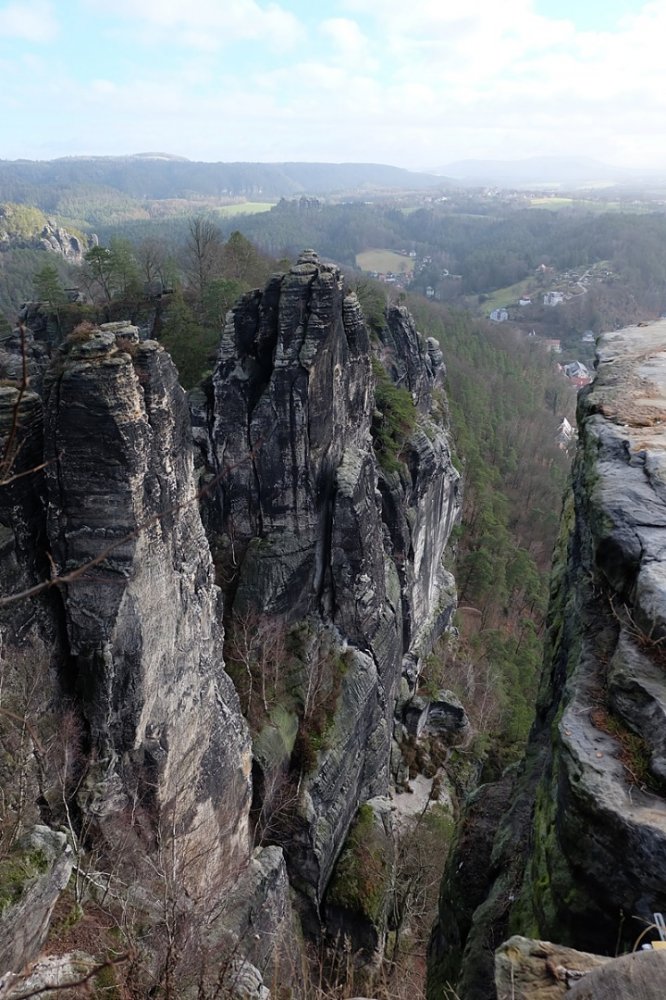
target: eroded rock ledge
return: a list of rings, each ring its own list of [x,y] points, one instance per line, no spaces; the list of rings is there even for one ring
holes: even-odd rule
[[[451,978],[465,948],[457,987],[466,1000],[492,997],[493,951],[512,932],[607,955],[631,948],[654,912],[666,910],[666,657],[663,644],[666,637],[666,321],[644,327],[631,327],[600,338],[596,381],[579,398],[579,443],[554,566],[545,663],[536,721],[514,795],[505,800],[505,816],[494,842],[487,893],[460,941],[452,930],[450,902],[443,893],[439,930],[434,939],[433,996],[444,973]]]

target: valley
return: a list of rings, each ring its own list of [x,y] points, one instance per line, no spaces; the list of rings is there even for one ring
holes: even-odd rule
[[[0,948],[0,998],[40,994],[56,974],[119,998],[352,997],[506,1000],[494,987],[494,950],[513,934],[610,956],[617,940],[626,951],[663,902],[658,844],[661,801],[661,361],[666,290],[666,218],[659,200],[569,192],[538,197],[358,165],[256,165],[217,175],[204,164],[100,158],[90,187],[87,162],[0,166],[0,364],[1,686],[0,926],[8,943]],[[598,379],[582,390],[560,368],[596,359]],[[624,836],[642,865],[640,892],[623,853]],[[577,425],[579,439],[561,437],[562,419]]]

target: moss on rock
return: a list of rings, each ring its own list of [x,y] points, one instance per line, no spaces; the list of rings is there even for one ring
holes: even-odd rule
[[[0,913],[18,901],[22,896],[26,886],[40,875],[46,872],[49,862],[44,852],[38,849],[17,849],[8,856],[0,861]]]
[[[355,820],[334,871],[327,895],[327,903],[361,914],[376,925],[382,921],[391,875],[392,866],[387,837],[370,804],[364,804],[359,809]]]

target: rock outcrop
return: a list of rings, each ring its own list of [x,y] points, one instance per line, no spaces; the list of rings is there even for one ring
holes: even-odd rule
[[[492,853],[490,890],[476,911],[467,938],[462,977],[464,981],[482,961],[488,965],[499,935],[517,933],[607,955],[631,948],[654,914],[666,910],[666,786],[664,782],[664,726],[666,706],[666,678],[663,642],[666,632],[666,321],[631,328],[603,336],[598,344],[597,380],[579,396],[579,443],[572,476],[572,488],[564,508],[561,538],[555,555],[545,663],[536,719],[511,807],[499,828]],[[470,1000],[495,996],[488,979],[464,995]],[[443,894],[441,925],[445,927],[450,904]]]
[[[616,958],[610,958],[581,952],[547,942],[530,940],[515,935],[497,951],[495,982],[497,990],[497,1000],[663,1000],[666,971],[666,954],[662,951],[641,951]]]
[[[2,203],[0,207],[0,252],[15,249],[37,249],[56,254],[72,264],[82,264],[85,252],[97,243],[97,237],[93,235],[86,237],[69,232],[66,228],[57,224],[54,220],[48,219],[37,209],[24,209],[27,218],[21,218],[19,213],[23,206]]]
[[[233,686],[223,669],[219,592],[214,584],[212,563],[200,519],[192,471],[192,455],[186,399],[169,356],[155,341],[131,345],[125,334],[117,344],[115,330],[101,330],[67,347],[46,382],[45,394],[49,540],[55,573],[68,579],[61,588],[75,690],[98,762],[100,783],[98,809],[102,815],[143,801],[157,812],[172,813],[169,823],[183,838],[193,837],[210,852],[207,860],[214,868],[221,852],[232,866],[247,853],[247,819],[250,791],[250,744]]]
[[[74,859],[65,835],[37,825],[0,861],[0,974],[10,971],[17,972],[36,957],[47,936],[50,920],[55,904],[71,875]]]
[[[451,617],[456,593],[442,557],[460,504],[457,473],[452,465],[442,387],[444,363],[435,342],[424,343],[405,309],[393,308],[371,340],[357,297],[345,291],[342,274],[307,251],[290,272],[243,298],[228,316],[209,396],[198,394],[194,434],[187,401],[167,352],[126,323],[76,327],[46,362],[45,350],[26,336],[6,345],[1,361],[16,384],[0,388],[0,426],[9,455],[0,488],[0,574],[7,594],[35,589],[34,596],[1,605],[3,693],[17,694],[39,636],[39,706],[11,702],[11,718],[23,724],[20,796],[10,802],[20,828],[38,820],[67,826],[85,891],[95,895],[98,880],[81,864],[91,844],[123,876],[128,906],[159,928],[146,946],[158,981],[165,891],[177,900],[178,921],[197,927],[197,950],[209,986],[223,962],[252,995],[263,996],[293,930],[286,868],[310,930],[320,931],[328,883],[355,817],[361,829],[366,802],[374,802],[382,892],[354,915],[348,881],[331,908],[343,933],[344,911],[376,952],[385,936],[392,865],[390,782],[402,766],[394,734],[415,691],[423,659]],[[433,729],[465,729],[464,711],[448,697],[427,711]],[[224,660],[231,664],[253,728],[254,747]],[[241,638],[264,651],[260,674],[242,649]],[[20,385],[24,357],[32,383]],[[251,852],[251,833],[265,846]],[[195,476],[193,438],[200,452]]]
[[[64,227],[59,226],[49,219],[39,234],[39,244],[43,249],[56,254],[68,261],[75,264],[82,264],[85,252],[95,244],[90,237],[84,239],[67,231]]]
[[[452,466],[441,396],[442,358],[434,343],[424,343],[406,309],[392,308],[372,345],[356,295],[346,293],[341,272],[306,251],[288,274],[275,276],[263,290],[249,294],[229,313],[213,378],[213,395],[206,420],[198,403],[197,435],[207,451],[208,477],[217,487],[203,514],[210,534],[216,537],[218,566],[228,581],[229,610],[240,618],[250,612],[282,622],[308,636],[301,682],[300,737],[305,729],[307,691],[318,685],[323,635],[330,659],[339,661],[340,678],[327,705],[326,735],[315,746],[316,759],[303,766],[286,747],[282,766],[299,768],[299,805],[285,846],[292,877],[318,910],[335,861],[359,804],[388,791],[393,720],[403,670],[413,686],[424,654],[449,619],[453,608],[452,579],[442,565],[442,554],[459,507],[458,474]]]

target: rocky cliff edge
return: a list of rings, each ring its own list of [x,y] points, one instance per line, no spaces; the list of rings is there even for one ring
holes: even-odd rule
[[[449,963],[450,955],[465,948],[458,988],[468,1000],[492,997],[493,949],[512,932],[608,955],[631,948],[657,912],[666,910],[666,472],[666,321],[605,334],[598,344],[596,380],[578,399],[579,443],[554,563],[546,656],[536,720],[521,773],[500,799],[503,815],[476,911],[459,939],[450,892],[474,860],[463,854],[454,857],[442,894],[439,930],[433,940],[432,996],[444,978],[455,983],[456,963]]]

